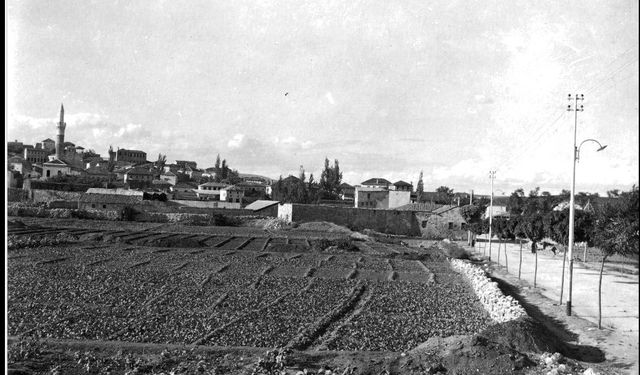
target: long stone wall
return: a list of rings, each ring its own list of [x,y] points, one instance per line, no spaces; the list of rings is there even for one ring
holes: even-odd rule
[[[80,192],[75,192],[56,190],[47,190],[35,189],[31,191],[32,198],[34,202],[45,202],[47,203],[55,201],[73,201],[77,202],[84,193]]]
[[[241,204],[236,202],[216,201],[211,201],[189,200],[173,200],[170,202],[174,202],[184,206],[200,208],[211,208],[216,209],[214,208],[227,209],[241,209]]]
[[[409,211],[384,210],[335,207],[315,205],[289,204],[284,204],[279,206],[278,218],[299,223],[314,221],[326,221],[356,229],[369,229],[385,233],[399,235],[416,236],[420,236],[420,228],[413,212]]]
[[[527,315],[525,311],[516,299],[510,296],[505,296],[499,288],[497,283],[490,280],[481,268],[460,259],[451,259],[450,262],[453,269],[462,274],[468,279],[475,293],[494,322],[501,323],[511,321]]]

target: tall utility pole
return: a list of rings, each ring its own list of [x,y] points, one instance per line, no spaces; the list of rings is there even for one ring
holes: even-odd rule
[[[575,179],[577,154],[578,150],[576,145],[577,141],[577,115],[579,111],[584,111],[583,105],[578,105],[578,101],[584,101],[584,94],[577,94],[573,98],[570,93],[568,96],[569,104],[566,110],[575,112],[574,121],[573,155],[572,160],[573,169],[572,170],[572,180],[570,196],[569,234],[568,243],[569,273],[568,296],[566,303],[566,312],[567,316],[571,316],[572,301],[572,286],[573,264],[574,233],[575,201]]]
[[[495,178],[495,175],[496,171],[490,171],[489,173],[489,177],[491,181],[491,190],[490,201],[489,222],[489,259],[491,262],[491,254],[492,234],[492,228],[493,206],[493,186],[494,186],[493,182]]]
[[[471,231],[472,230],[468,230],[468,244],[470,247],[473,243],[474,245],[473,239],[473,235]],[[471,190],[471,193],[469,199],[469,205],[472,205],[473,203],[473,190]]]

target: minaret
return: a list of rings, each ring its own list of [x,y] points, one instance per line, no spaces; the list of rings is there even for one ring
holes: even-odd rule
[[[66,125],[64,121],[64,109],[63,104],[61,104],[60,115],[60,120],[57,126],[56,152],[56,158],[61,159],[63,155],[64,147],[64,133]]]

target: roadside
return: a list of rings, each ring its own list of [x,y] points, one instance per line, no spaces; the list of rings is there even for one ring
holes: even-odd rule
[[[560,288],[562,280],[562,255],[554,255],[548,251],[538,251],[537,273],[534,287],[535,255],[525,248],[522,252],[522,263],[518,279],[520,245],[506,245],[506,262],[504,244],[500,249],[501,257],[498,265],[497,246],[492,249],[492,262],[488,264],[487,270],[494,278],[501,279],[516,287],[525,300],[539,309],[543,314],[554,318],[577,336],[569,342],[581,345],[592,345],[602,349],[606,354],[606,360],[625,373],[639,374],[638,345],[638,274],[632,274],[633,266],[616,264],[605,268],[602,283],[602,329],[597,329],[598,315],[598,290],[599,268],[591,266],[585,266],[582,262],[574,261],[572,297],[572,316],[566,316],[566,302],[568,291],[568,265],[565,271],[565,279],[562,305],[560,303]],[[472,248],[464,243],[459,243],[478,258],[482,258],[488,261],[488,252],[480,247]],[[625,270],[620,272],[622,266]]]

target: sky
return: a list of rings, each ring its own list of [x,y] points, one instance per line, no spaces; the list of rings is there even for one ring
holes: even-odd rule
[[[548,1],[421,1],[211,1],[9,0],[5,9],[6,138],[32,144],[55,136],[61,102],[65,105],[66,140],[105,155],[109,147],[145,150],[150,161],[165,153],[168,160],[196,160],[199,167],[212,167],[218,155],[237,171],[273,177],[297,175],[301,166],[318,180],[326,158],[339,161],[345,183],[357,184],[374,177],[417,183],[421,170],[426,191],[445,185],[459,192],[490,193],[489,171],[495,170],[494,195],[508,195],[517,188],[557,192],[571,187],[574,129],[577,123],[577,144],[591,138],[609,146],[600,153],[596,142],[584,142],[576,168],[576,191],[605,193],[612,189],[628,190],[638,182],[639,136],[638,85],[638,2],[634,0],[586,1],[575,3]],[[584,94],[583,112],[567,112],[567,95]]]

